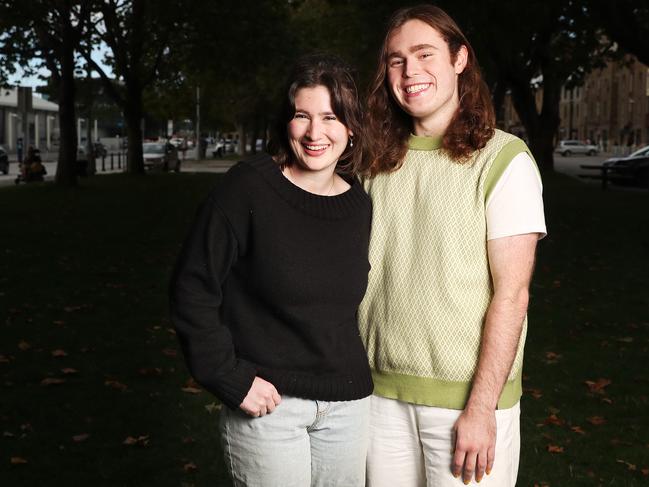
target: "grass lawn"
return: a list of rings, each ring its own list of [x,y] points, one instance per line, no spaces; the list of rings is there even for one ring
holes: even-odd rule
[[[145,177],[103,176],[82,181],[80,190],[59,189],[50,184],[0,188],[0,253],[0,486],[229,486],[217,440],[218,404],[209,394],[197,391],[188,376],[168,318],[166,289],[171,268],[196,207],[219,176],[212,174],[150,174]],[[649,343],[649,193],[606,191],[559,176],[546,177],[546,210],[550,235],[541,242],[532,293],[522,406],[522,450],[518,486],[649,486],[649,376],[647,363]]]

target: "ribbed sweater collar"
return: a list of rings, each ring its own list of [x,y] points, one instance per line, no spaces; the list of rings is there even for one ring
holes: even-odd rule
[[[369,198],[356,178],[347,181],[351,186],[348,190],[340,194],[331,196],[324,196],[311,193],[294,184],[283,175],[278,164],[267,154],[261,154],[250,159],[244,161],[258,171],[271,187],[286,201],[298,210],[315,217],[326,219],[341,219],[357,213],[359,209],[369,203]]]
[[[442,140],[442,136],[435,137],[423,136],[419,136],[411,134],[409,138],[408,143],[409,149],[414,150],[427,150],[425,151],[435,150],[441,147]]]

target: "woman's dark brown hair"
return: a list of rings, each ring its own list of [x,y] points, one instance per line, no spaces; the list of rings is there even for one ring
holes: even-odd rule
[[[341,123],[347,127],[353,134],[353,145],[349,144],[341,155],[337,165],[337,171],[349,174],[356,174],[362,161],[364,138],[364,129],[362,123],[362,115],[359,97],[351,68],[340,58],[334,55],[326,53],[318,53],[304,56],[297,61],[289,77],[284,97],[271,138],[268,151],[282,167],[289,166],[296,163],[296,158],[289,144],[287,125],[295,115],[295,98],[299,89],[323,86],[328,90],[331,100],[332,110]]]
[[[367,147],[371,149],[366,155],[362,172],[370,176],[385,172],[397,170],[401,165],[408,149],[408,139],[412,129],[412,119],[394,100],[387,82],[387,49],[392,34],[410,20],[419,20],[431,26],[443,37],[448,46],[453,64],[461,47],[465,46],[467,50],[467,63],[458,80],[459,107],[443,137],[442,147],[455,162],[462,163],[468,161],[471,154],[484,147],[494,133],[495,117],[489,91],[482,78],[475,54],[467,39],[452,18],[438,7],[431,5],[420,5],[397,10],[389,20],[385,37],[380,51],[377,71],[369,90],[367,101],[366,124]]]

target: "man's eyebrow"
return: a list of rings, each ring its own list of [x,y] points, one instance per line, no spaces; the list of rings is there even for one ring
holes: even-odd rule
[[[411,53],[412,53],[425,49],[431,49],[438,50],[438,48],[433,45],[423,43],[425,44],[419,44],[412,46],[407,50]],[[401,57],[404,55],[399,51],[393,51],[388,54],[387,58],[389,59],[395,57]]]

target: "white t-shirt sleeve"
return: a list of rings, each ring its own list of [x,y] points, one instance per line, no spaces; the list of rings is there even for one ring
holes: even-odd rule
[[[487,240],[530,233],[539,233],[539,239],[544,237],[547,233],[546,229],[542,196],[542,183],[537,169],[529,154],[524,151],[515,156],[501,176],[486,202]]]

